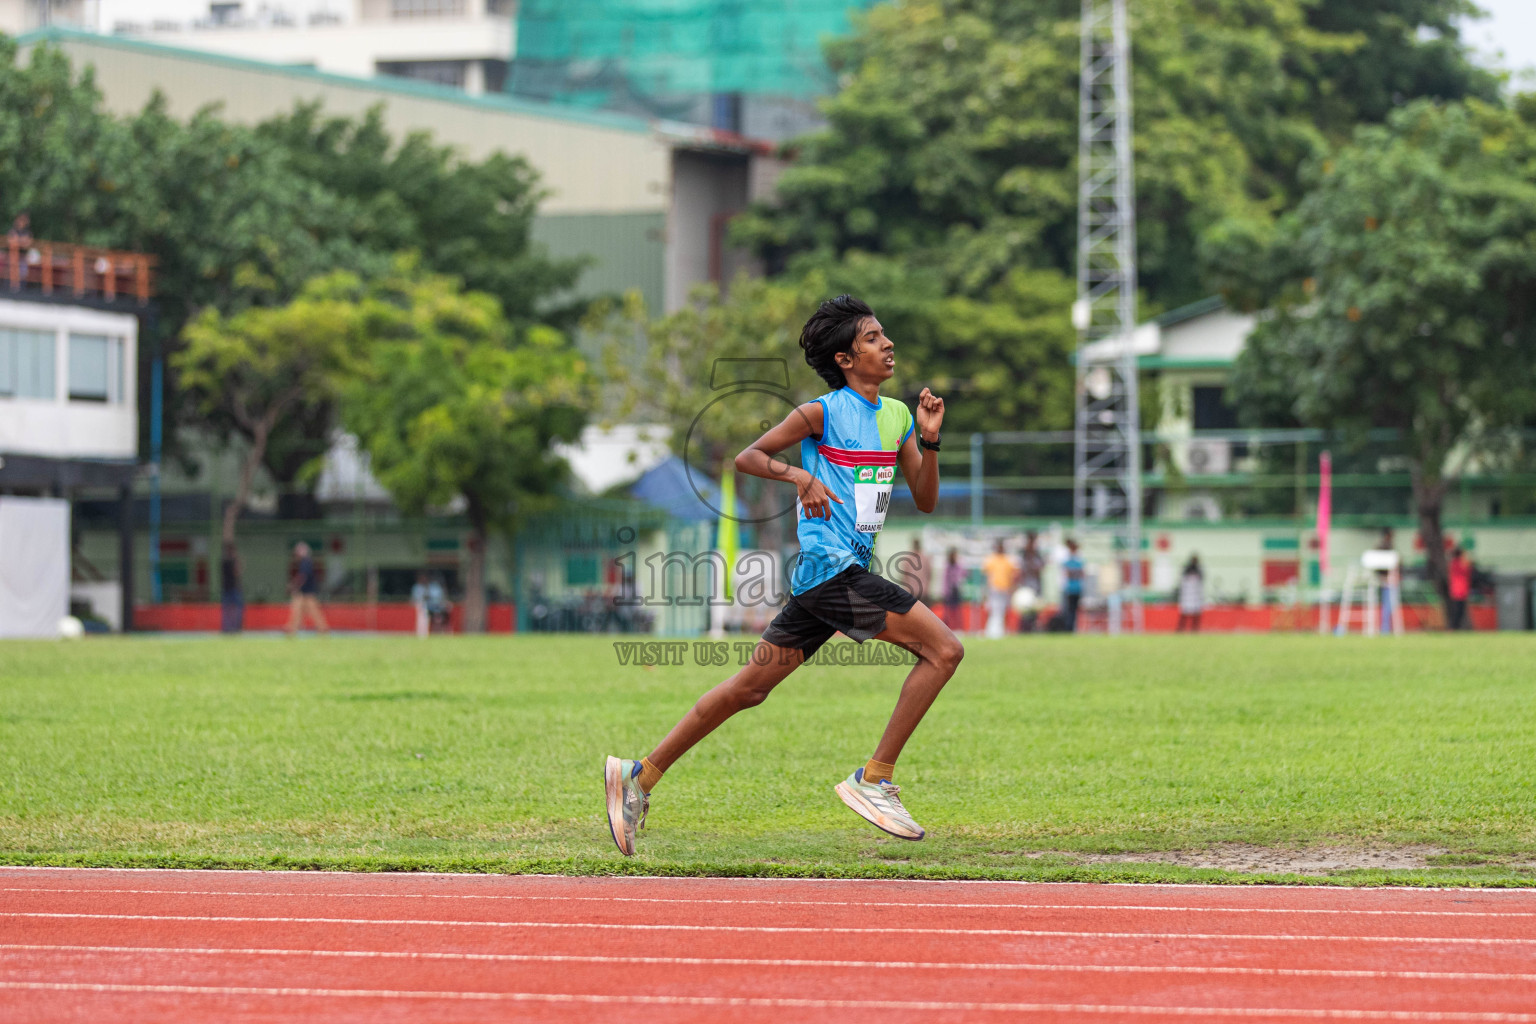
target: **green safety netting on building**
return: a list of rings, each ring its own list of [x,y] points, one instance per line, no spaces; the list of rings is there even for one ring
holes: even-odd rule
[[[517,48],[508,91],[539,98],[602,108],[641,107],[662,115],[682,111],[700,96],[731,94],[807,98],[829,91],[834,83],[821,51],[824,38],[849,32],[851,14],[874,0],[572,0],[522,0],[518,13]]]

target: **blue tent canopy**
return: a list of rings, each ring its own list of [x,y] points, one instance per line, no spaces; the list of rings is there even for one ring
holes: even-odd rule
[[[693,522],[717,520],[722,501],[719,483],[698,470],[690,470],[679,457],[671,456],[641,476],[630,488],[631,496],[664,510],[677,519]],[[970,496],[971,486],[968,481],[940,482],[938,498],[961,498]],[[910,504],[910,491],[903,486],[896,486],[892,497]],[[738,497],[736,515],[745,521],[751,513]]]
[[[716,520],[722,503],[720,484],[697,469],[690,470],[680,458],[671,456],[641,476],[630,488],[630,495],[664,510],[677,519],[696,522]],[[745,519],[749,514],[744,504],[738,498],[736,512],[738,519]]]

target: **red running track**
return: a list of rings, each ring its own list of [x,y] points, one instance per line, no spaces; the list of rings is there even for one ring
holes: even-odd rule
[[[813,880],[669,879],[87,870],[0,868],[0,1021],[274,1021],[581,1021],[644,1017],[668,1021],[823,1022],[1264,1020],[1536,1021],[1536,892]]]

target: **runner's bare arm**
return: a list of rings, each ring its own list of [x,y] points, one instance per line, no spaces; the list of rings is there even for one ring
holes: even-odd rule
[[[822,482],[803,469],[790,464],[778,454],[808,437],[819,437],[822,431],[824,410],[820,402],[810,402],[796,408],[778,425],[769,430],[735,458],[735,466],[738,471],[771,480],[786,481],[795,484],[806,517],[831,518],[830,502],[843,504],[842,500],[826,489]]]
[[[944,413],[944,400],[932,394],[928,388],[924,388],[919,397],[915,415],[916,429],[902,446],[898,457],[904,478],[912,492],[915,503],[921,512],[931,513],[936,506],[939,478],[938,453],[920,448],[917,442],[919,436],[931,441],[938,440]]]

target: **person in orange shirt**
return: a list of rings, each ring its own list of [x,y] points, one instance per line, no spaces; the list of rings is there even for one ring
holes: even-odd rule
[[[1450,601],[1450,629],[1455,630],[1464,630],[1470,628],[1467,611],[1471,588],[1472,564],[1460,546],[1453,549],[1448,568],[1448,589]]]
[[[1005,633],[1005,621],[1010,598],[1019,577],[1019,568],[1015,560],[1006,553],[1003,540],[996,541],[994,552],[983,563],[983,572],[988,582],[988,611],[985,634],[988,638],[1001,638]]]

